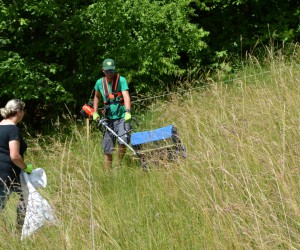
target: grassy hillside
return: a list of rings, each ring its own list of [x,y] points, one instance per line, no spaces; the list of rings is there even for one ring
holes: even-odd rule
[[[152,129],[171,124],[175,124],[187,149],[188,158],[172,162],[164,162],[161,167],[153,166],[148,174],[140,170],[139,163],[133,160],[129,151],[122,166],[116,166],[108,173],[104,173],[103,158],[101,147],[101,133],[93,130],[90,141],[86,139],[85,129],[73,123],[73,134],[62,142],[61,138],[39,138],[30,142],[27,159],[37,166],[41,166],[47,171],[48,187],[40,192],[52,205],[60,222],[57,226],[46,226],[21,243],[15,229],[15,208],[16,199],[14,195],[1,215],[1,247],[8,249],[113,249],[300,249],[300,243],[300,108],[300,76],[299,65],[293,59],[280,55],[267,58],[262,65],[254,58],[249,58],[249,63],[234,81],[211,81],[204,89],[188,91],[183,95],[172,95],[170,102],[153,104],[153,110],[141,118],[142,122],[138,130]]]

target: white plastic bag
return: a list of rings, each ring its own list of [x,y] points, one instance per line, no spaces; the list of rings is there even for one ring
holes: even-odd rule
[[[22,228],[21,240],[31,235],[35,231],[42,226],[47,222],[56,223],[56,219],[53,210],[50,205],[38,192],[35,188],[42,187],[46,187],[47,183],[46,175],[43,169],[34,169],[30,175],[23,171],[21,172],[20,177],[26,210],[25,218],[24,220],[24,224]]]
[[[32,174],[27,174],[28,179],[33,186],[33,187],[37,189],[38,188],[45,188],[47,185],[47,179],[46,174],[43,168],[37,168],[32,171]]]

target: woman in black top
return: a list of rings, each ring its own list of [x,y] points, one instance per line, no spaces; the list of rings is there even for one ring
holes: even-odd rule
[[[8,102],[5,107],[0,109],[1,116],[4,118],[0,123],[0,211],[4,208],[7,201],[12,191],[13,192],[17,192],[20,196],[20,202],[18,206],[18,210],[24,210],[24,206],[22,201],[19,175],[22,169],[28,173],[32,173],[32,164],[26,165],[23,159],[23,156],[27,148],[27,144],[26,143],[21,136],[19,128],[16,125],[23,119],[25,103],[17,99],[13,99]],[[18,220],[19,218],[20,214],[18,214]]]

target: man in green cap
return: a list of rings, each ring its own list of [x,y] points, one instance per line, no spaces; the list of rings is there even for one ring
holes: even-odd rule
[[[130,126],[131,115],[130,111],[131,103],[127,81],[125,78],[116,73],[114,60],[110,59],[104,59],[102,67],[102,71],[105,76],[97,80],[94,89],[95,89],[95,93],[93,105],[94,109],[93,120],[101,119],[98,113],[99,103],[100,99],[102,99],[104,106],[104,116],[108,119],[107,124],[120,138],[128,144],[130,141],[130,136],[131,124]],[[112,155],[116,141],[115,136],[111,134],[107,129],[104,133],[102,143],[105,156],[105,170],[108,171],[112,164]],[[117,154],[119,163],[121,162],[126,151],[126,147],[122,141],[118,140],[118,149]]]

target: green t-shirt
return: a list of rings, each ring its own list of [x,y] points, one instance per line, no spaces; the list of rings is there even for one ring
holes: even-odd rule
[[[119,119],[124,118],[125,112],[125,106],[117,103],[113,104],[110,104],[110,107],[111,108],[107,109],[105,116],[109,118],[110,119]],[[124,91],[129,90],[126,78],[120,76],[118,86],[116,92],[120,92]],[[103,100],[105,100],[104,91],[103,92],[102,82],[102,78],[101,78],[97,80],[97,81],[94,88],[96,91],[100,91],[101,95]],[[112,82],[108,82],[108,87],[110,94],[112,89]]]

